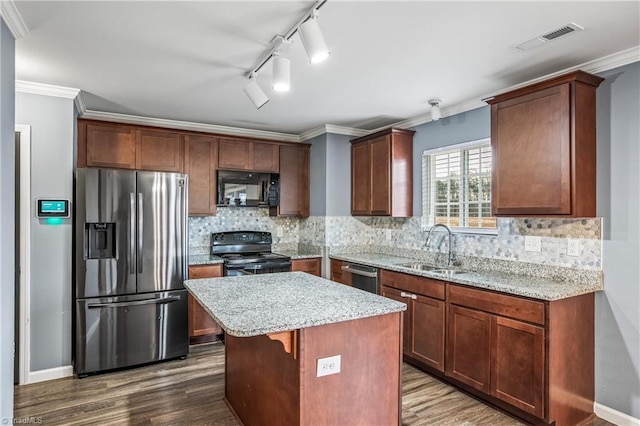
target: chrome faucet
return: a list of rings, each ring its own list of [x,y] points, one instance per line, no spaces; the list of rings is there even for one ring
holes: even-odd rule
[[[450,228],[446,225],[438,223],[432,226],[429,231],[423,248],[428,248],[429,241],[432,233],[435,229],[439,227],[443,227],[448,233],[448,265],[449,267],[453,266],[454,261],[455,261],[452,249],[452,232]]]

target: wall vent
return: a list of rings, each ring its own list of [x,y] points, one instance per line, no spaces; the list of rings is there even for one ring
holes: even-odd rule
[[[518,44],[513,46],[516,49],[522,52],[529,50],[533,48],[567,35],[577,31],[581,31],[585,29],[584,28],[572,22],[567,24],[541,35],[534,38]]]

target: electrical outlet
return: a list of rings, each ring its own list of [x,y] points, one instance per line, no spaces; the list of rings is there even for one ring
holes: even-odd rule
[[[391,240],[392,236],[391,229],[386,229],[385,232],[385,236],[387,241]]]
[[[540,252],[541,250],[541,237],[535,236],[525,236],[524,240],[525,244],[525,251],[536,252]]]
[[[282,227],[278,226],[276,229],[276,235],[278,238],[282,238],[284,235],[284,229]]]
[[[570,256],[579,256],[580,254],[580,248],[579,243],[577,239],[568,239],[567,242],[567,255]]]
[[[341,365],[341,355],[338,355],[325,358],[321,358],[317,360],[317,377],[320,377],[340,373]]]

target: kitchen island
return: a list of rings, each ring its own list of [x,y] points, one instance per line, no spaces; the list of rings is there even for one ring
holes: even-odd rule
[[[184,285],[225,331],[225,400],[239,420],[246,425],[273,424],[285,425],[372,424],[400,424],[401,405],[402,314],[407,305],[301,272],[189,280]]]

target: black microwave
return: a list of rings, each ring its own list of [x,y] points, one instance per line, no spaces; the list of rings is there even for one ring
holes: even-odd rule
[[[278,206],[279,200],[279,174],[221,170],[217,170],[217,176],[218,189],[217,194],[217,206],[224,206],[251,207],[274,207]]]

